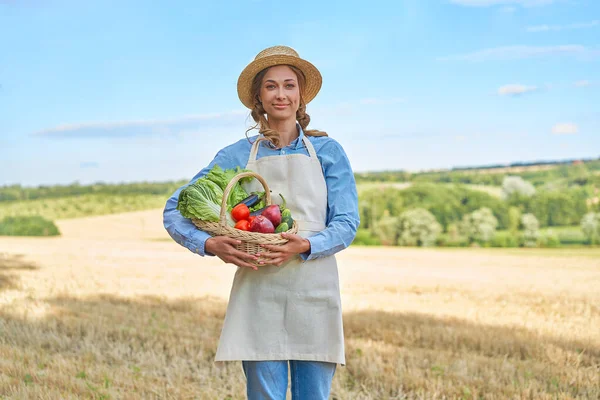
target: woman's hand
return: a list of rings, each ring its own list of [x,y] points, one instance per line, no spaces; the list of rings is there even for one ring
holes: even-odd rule
[[[231,263],[241,267],[251,268],[255,270],[258,269],[256,265],[252,264],[253,261],[257,261],[258,257],[236,249],[236,245],[241,243],[241,241],[225,236],[216,236],[208,239],[205,243],[205,252],[207,252],[215,255],[226,263]]]
[[[256,255],[263,258],[265,264],[280,266],[296,255],[310,250],[310,242],[298,235],[294,234],[289,234],[284,232],[280,234],[284,238],[289,240],[285,245],[262,245],[260,246],[271,251],[270,253],[260,253]]]

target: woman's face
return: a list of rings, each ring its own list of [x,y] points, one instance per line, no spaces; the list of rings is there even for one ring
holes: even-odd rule
[[[270,120],[279,120],[296,119],[296,113],[299,107],[300,98],[300,94],[298,82],[296,75],[291,68],[285,65],[279,65],[270,68],[263,78],[259,94],[263,107],[267,115]]]

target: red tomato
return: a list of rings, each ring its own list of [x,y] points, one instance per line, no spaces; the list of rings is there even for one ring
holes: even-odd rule
[[[234,228],[239,229],[245,231],[249,231],[250,226],[250,222],[247,220],[241,220],[236,223]]]
[[[248,217],[248,221],[251,225],[252,222],[256,217],[257,216],[250,216]]]
[[[249,208],[244,204],[242,203],[243,204],[239,204],[232,209],[231,214],[232,218],[236,221],[247,220],[250,214]]]

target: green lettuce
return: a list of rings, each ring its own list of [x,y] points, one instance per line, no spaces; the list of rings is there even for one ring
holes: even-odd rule
[[[254,212],[255,211],[263,208],[266,206],[265,191],[261,191],[263,192],[252,192],[252,194],[257,194],[255,195],[259,196],[260,200],[257,204],[252,207],[250,207],[250,212]]]
[[[240,168],[239,166],[234,169],[227,169],[223,170],[219,165],[215,164],[206,176],[205,178],[215,183],[224,191],[229,182],[238,174],[244,172],[249,172],[250,170]],[[229,212],[237,204],[248,196],[248,194],[241,184],[252,181],[255,178],[251,176],[240,179],[234,186],[230,192],[229,197],[227,200],[227,207]]]
[[[195,182],[182,190],[179,195],[177,208],[185,218],[195,218],[205,221],[218,222],[220,218],[221,203],[223,198],[223,191],[220,186],[211,180],[205,177],[199,179]],[[228,211],[226,214],[226,221],[229,226],[235,225]]]

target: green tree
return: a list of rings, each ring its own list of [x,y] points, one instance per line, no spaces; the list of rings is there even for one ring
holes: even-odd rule
[[[493,211],[495,217],[498,219],[500,228],[506,228],[508,224],[508,219],[507,204],[500,199],[493,196],[487,193],[470,189],[461,185],[451,186],[427,183],[419,183],[401,191],[404,208],[423,208],[428,210],[435,216],[437,220],[446,230],[451,223],[456,223],[460,222],[463,216],[480,208],[486,207]]]
[[[589,244],[600,244],[600,213],[589,212],[582,219],[580,224],[583,232]]]
[[[521,223],[521,211],[518,207],[512,206],[509,209],[509,218],[508,216],[509,222],[509,230],[512,235],[516,235],[519,229],[519,227]]]
[[[518,176],[505,176],[502,185],[502,197],[506,200],[510,199],[514,196],[527,198],[533,196],[536,191],[534,186],[529,182],[525,181],[522,177]]]
[[[539,228],[539,223],[535,215],[531,214],[524,214],[521,219],[521,222],[523,226],[524,234],[523,232],[524,245],[527,247],[536,247],[538,239],[540,235]]]
[[[442,231],[442,227],[431,212],[421,208],[408,210],[402,213],[398,220],[398,242],[400,245],[419,246],[430,246],[434,245],[437,238]]]
[[[491,241],[495,234],[498,223],[498,221],[490,209],[484,207],[464,216],[460,225],[460,229],[462,234],[469,238],[470,242],[486,243]]]
[[[393,246],[397,245],[398,243],[399,232],[398,227],[398,217],[390,217],[389,212],[384,214],[380,220],[376,224],[374,228],[375,235],[378,238],[382,245]]]
[[[587,195],[585,190],[581,188],[573,188],[568,190],[558,191],[539,192],[533,196],[529,205],[527,208],[527,212],[534,214],[539,221],[541,227],[552,226],[561,226],[576,225],[587,211]]]

